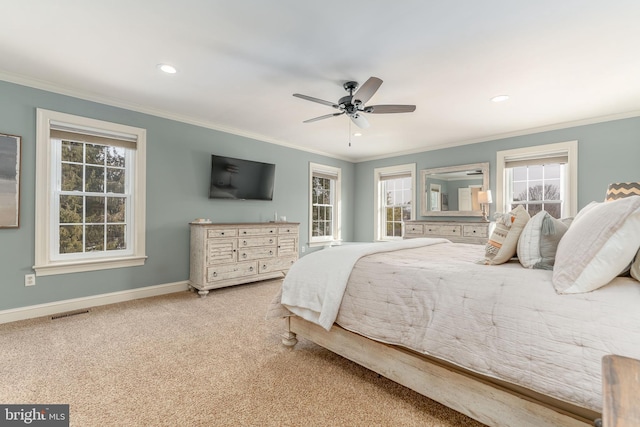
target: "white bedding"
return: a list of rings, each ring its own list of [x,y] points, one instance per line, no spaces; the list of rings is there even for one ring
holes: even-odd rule
[[[305,319],[320,325],[327,330],[331,328],[336,318],[345,289],[354,264],[363,256],[378,253],[448,242],[446,239],[438,239],[423,238],[393,242],[361,244],[341,246],[316,252],[300,259],[289,270],[284,280],[282,288],[281,303],[291,312]]]
[[[403,346],[450,362],[478,373],[503,380],[591,410],[601,411],[601,357],[612,353],[640,359],[640,284],[630,278],[617,278],[610,284],[594,292],[569,295],[557,295],[551,282],[552,271],[524,269],[517,262],[494,266],[477,264],[484,254],[483,246],[439,242],[433,245],[365,255],[355,262],[343,295],[331,297],[342,301],[335,321],[344,328],[379,341]],[[301,268],[297,274],[292,267],[286,279],[298,287],[306,270]],[[323,301],[325,289],[317,281],[315,295],[307,295],[312,301]],[[332,264],[309,261],[315,270],[331,270]]]

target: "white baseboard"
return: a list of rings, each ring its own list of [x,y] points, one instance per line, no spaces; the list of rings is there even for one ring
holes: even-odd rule
[[[187,281],[178,282],[158,285],[134,289],[92,296],[72,299],[0,311],[0,324],[39,317],[52,315],[104,305],[178,292],[187,290],[189,282]]]

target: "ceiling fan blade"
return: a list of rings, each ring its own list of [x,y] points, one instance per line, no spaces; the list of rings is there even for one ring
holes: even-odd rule
[[[365,107],[363,111],[367,113],[379,114],[396,113],[404,113],[411,112],[415,111],[416,107],[415,105],[376,105],[370,106]]]
[[[314,122],[320,120],[325,119],[344,114],[344,112],[339,112],[341,113],[337,113],[329,114],[325,115],[310,119],[303,121],[303,123],[307,123]]]
[[[370,77],[356,92],[353,96],[353,104],[365,104],[376,92],[384,81],[376,77]]]
[[[369,127],[370,125],[369,123],[363,115],[359,114],[354,114],[350,116],[351,120],[359,127],[365,129]]]
[[[309,96],[296,93],[294,93],[293,96],[310,101],[315,102],[333,107],[334,108],[338,108],[338,105],[332,102],[327,101]]]

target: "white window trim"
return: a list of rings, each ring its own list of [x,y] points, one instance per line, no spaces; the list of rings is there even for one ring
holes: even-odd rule
[[[341,177],[341,168],[310,162],[309,165],[309,179],[308,183],[309,187],[309,228],[308,233],[309,237],[308,244],[309,247],[325,246],[333,243],[337,243],[341,242],[341,206],[342,202],[341,197],[341,188],[342,184]],[[333,212],[333,231],[332,236],[312,236],[313,228],[313,193],[311,188],[313,180],[313,176],[314,172],[320,173],[324,172],[330,175],[335,175],[336,177],[334,200],[335,204]]]
[[[496,173],[496,212],[507,212],[511,209],[506,203],[506,199],[505,195],[508,191],[505,176],[505,161],[520,157],[525,158],[543,157],[551,153],[566,152],[568,157],[568,163],[565,172],[565,179],[569,179],[569,194],[563,207],[562,217],[574,217],[577,213],[577,201],[578,193],[577,189],[578,181],[578,140],[515,149],[499,151],[497,152]]]
[[[381,176],[393,174],[397,174],[409,172],[411,176],[412,197],[411,220],[415,220],[417,207],[416,204],[416,163],[377,168],[374,169],[374,233],[375,241],[381,241],[398,240],[402,238],[388,238],[384,236],[383,228],[384,226],[383,222],[382,207],[380,203],[382,199]]]
[[[35,242],[35,264],[33,268],[38,276],[72,273],[144,265],[146,258],[145,252],[146,160],[146,130],[138,128],[37,108],[36,156]],[[51,217],[50,190],[53,186],[51,164],[52,153],[50,139],[50,125],[52,121],[65,123],[80,128],[103,129],[107,132],[136,135],[136,160],[134,168],[134,203],[133,207],[135,231],[133,235],[133,253],[129,256],[106,257],[102,256],[92,259],[57,261],[51,260]]]

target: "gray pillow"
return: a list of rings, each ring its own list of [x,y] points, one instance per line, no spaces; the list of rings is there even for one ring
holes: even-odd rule
[[[530,219],[525,226],[518,240],[517,252],[518,258],[523,267],[528,268],[552,270],[555,262],[556,250],[561,239],[568,229],[568,225],[562,220],[557,219],[553,217],[546,211],[541,211]]]

